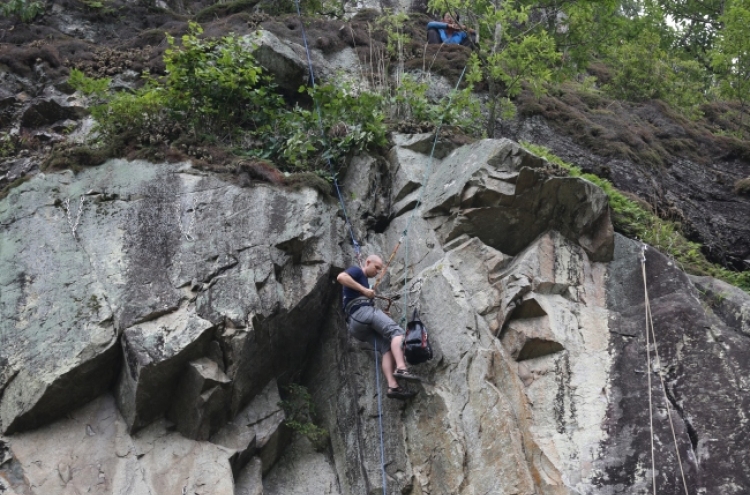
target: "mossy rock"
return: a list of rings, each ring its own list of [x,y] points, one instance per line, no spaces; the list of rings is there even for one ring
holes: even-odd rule
[[[734,190],[735,194],[739,195],[750,196],[750,177],[746,177],[748,178],[741,179],[735,182],[734,186]]]

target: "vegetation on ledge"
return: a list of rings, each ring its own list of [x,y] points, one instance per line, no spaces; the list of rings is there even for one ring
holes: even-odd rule
[[[687,240],[682,233],[679,224],[659,217],[643,203],[618,190],[607,180],[592,174],[583,173],[581,169],[559,158],[544,147],[525,142],[521,144],[530,151],[567,170],[571,176],[585,179],[599,186],[608,195],[615,230],[629,237],[638,239],[658,249],[673,259],[685,272],[695,275],[708,275],[723,280],[750,293],[750,272],[737,272],[709,262],[702,253],[700,244]]]

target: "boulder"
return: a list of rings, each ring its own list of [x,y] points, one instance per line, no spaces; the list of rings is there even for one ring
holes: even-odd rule
[[[610,327],[609,353],[613,357],[606,397],[609,404],[606,423],[608,437],[593,467],[604,475],[599,483],[602,493],[616,493],[617,486],[650,489],[652,473],[661,492],[684,492],[676,450],[678,449],[689,490],[726,495],[741,493],[748,484],[745,467],[750,465],[750,454],[743,440],[748,421],[744,413],[750,406],[748,394],[734,392],[745,389],[742,378],[748,374],[748,337],[736,326],[728,326],[722,318],[723,307],[713,311],[685,273],[670,259],[652,248],[645,251],[646,281],[657,345],[651,340],[651,369],[647,365],[645,329],[647,320],[644,303],[644,284],[641,261],[643,244],[616,235],[615,259],[609,266],[605,285]],[[651,438],[647,372],[651,374],[651,393],[656,473],[651,472]],[[670,426],[670,415],[677,440],[675,446]],[[709,279],[702,279],[698,283],[714,285]]]
[[[722,320],[727,327],[739,332],[750,338],[750,295],[744,291],[723,281],[710,277],[690,276],[691,280],[698,290],[702,300],[711,308],[712,312]]]
[[[19,100],[16,96],[3,87],[0,91],[0,128],[6,128],[12,124],[18,107],[21,102]]]
[[[250,458],[257,455],[261,462],[263,474],[269,471],[280,456],[287,438],[282,426],[285,419],[285,415],[279,404],[281,400],[279,395],[277,382],[273,379],[234,419],[225,425],[221,430],[211,437],[211,442],[218,444],[233,452],[230,462],[235,475],[240,474]]]
[[[345,202],[346,212],[353,228],[354,235],[358,240],[364,238],[368,230],[380,231],[390,221],[391,211],[391,200],[386,187],[388,174],[388,167],[382,158],[366,154],[354,156],[347,168],[346,174],[340,185]]]
[[[613,228],[610,220],[607,196],[596,186],[582,179],[552,176],[546,161],[531,154],[512,141],[504,140],[485,140],[459,148],[439,163],[431,174],[425,191],[423,216],[432,219],[431,224],[444,243],[464,234],[476,237],[507,254],[516,255],[546,230],[556,230],[583,247],[594,261],[606,261],[611,259],[613,246]]]
[[[152,164],[140,161],[113,160],[101,166],[73,173],[40,174],[12,191],[0,204],[0,314],[2,323],[0,357],[0,419],[3,431],[11,432],[36,427],[85,404],[111,386],[118,375],[117,398],[130,429],[138,430],[169,410],[173,394],[190,361],[209,356],[220,363],[231,385],[223,406],[233,418],[276,374],[297,372],[317,334],[333,288],[330,282],[332,267],[342,265],[336,239],[342,223],[336,216],[337,205],[313,190],[283,191],[264,184],[244,189],[192,170],[188,164]],[[210,411],[220,410],[212,394]]]
[[[264,495],[264,489],[262,479],[262,462],[259,458],[255,457],[245,467],[236,479],[234,495]]]
[[[167,432],[163,423],[157,423],[136,438],[128,436],[126,423],[119,414],[112,396],[104,395],[63,419],[35,431],[16,435],[9,439],[9,445],[18,471],[24,474],[14,487],[20,493],[43,493],[49,495],[92,492],[122,495],[143,495],[157,493],[167,495],[181,495],[185,493],[202,493],[220,495],[233,495],[232,479],[226,451],[213,444],[185,439],[178,434]],[[13,479],[12,473],[5,471],[5,475]]]
[[[20,127],[33,129],[54,124],[56,122],[68,119],[76,120],[86,116],[88,112],[84,106],[79,104],[76,99],[62,95],[34,99],[29,102],[22,111],[20,119]],[[72,104],[67,100],[73,100]]]
[[[198,440],[208,440],[211,434],[215,433],[228,420],[226,408],[231,380],[227,377],[214,361],[208,358],[200,358],[188,364],[187,368],[183,373],[176,391],[167,417],[175,423],[178,431],[187,438]]]
[[[305,57],[304,48],[294,43],[283,41],[269,31],[260,30],[243,38],[244,42],[249,45],[257,62],[270,74],[281,89],[292,93],[298,93],[299,87],[307,84],[310,76],[307,61]]]
[[[99,279],[86,250],[71,232],[76,216],[75,211],[67,218],[64,205],[55,206],[54,196],[42,184],[41,174],[12,192],[0,205],[0,315],[0,391],[0,429],[7,433],[38,427],[84,404],[104,392],[114,380],[119,362],[118,337],[113,321],[113,312],[106,289]]]
[[[323,495],[342,495],[336,475],[331,462],[324,453],[316,452],[308,439],[301,435],[296,434],[282,456],[263,481],[262,489],[262,495],[306,495],[310,494]]]
[[[196,315],[193,311],[185,309],[164,316],[129,328],[124,331],[121,341],[123,356],[123,367],[117,385],[116,394],[119,408],[132,432],[145,426],[166,412],[181,396],[174,397],[173,392],[180,382],[180,376],[183,375],[182,383],[189,387],[185,382],[191,381],[191,367],[187,367],[187,377],[184,371],[188,362],[205,354],[212,335],[213,325]],[[179,423],[186,431],[200,435],[193,428],[189,428],[190,418],[183,418],[184,422]],[[184,388],[179,394],[190,394]]]

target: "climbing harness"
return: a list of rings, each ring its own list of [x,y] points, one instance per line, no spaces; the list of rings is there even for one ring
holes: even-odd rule
[[[357,259],[358,265],[362,267],[360,244],[357,241],[353,231],[353,228],[347,213],[344,201],[330,157],[326,157],[326,159],[336,191],[344,216],[346,225],[350,235]],[[296,8],[300,24],[307,60],[311,84],[314,89],[316,87],[313,67],[310,52],[300,8],[299,0],[295,0]],[[322,140],[327,143],[319,104],[317,100],[313,98],[315,105]]]
[[[661,360],[659,356],[657,343],[654,328],[648,293],[646,270],[646,255],[647,245],[643,243],[640,261],[642,266],[642,274],[644,286],[645,309],[646,313],[646,342],[648,387],[651,442],[652,472],[652,485],[654,495],[657,493],[656,482],[654,435],[653,420],[652,388],[651,383],[651,372],[652,368],[651,361],[650,341],[653,340],[655,359],[654,361],[657,369],[664,397],[676,454],[683,485],[685,491],[685,495],[689,495],[687,484],[683,468],[670,407],[670,402],[666,392],[666,386],[663,375]]]

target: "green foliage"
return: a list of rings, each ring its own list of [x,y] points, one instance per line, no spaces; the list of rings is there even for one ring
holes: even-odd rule
[[[638,37],[613,48],[609,53],[610,64],[615,68],[615,73],[610,83],[603,88],[617,98],[636,101],[658,98],[670,103],[672,107],[680,110],[689,117],[696,118],[701,116],[699,108],[705,100],[705,68],[695,61],[678,59],[662,48],[662,39],[656,30],[646,30]]]
[[[299,6],[302,14],[308,16],[325,16],[338,18],[344,16],[344,0],[299,0]],[[297,14],[297,6],[295,0],[254,0],[260,10],[272,16],[279,16],[285,14]]]
[[[138,133],[153,139],[154,134],[178,134],[187,130],[194,135],[222,135],[229,139],[240,134],[243,129],[257,129],[271,122],[283,104],[281,97],[275,92],[275,86],[255,61],[248,49],[233,35],[208,40],[199,38],[203,30],[196,24],[191,22],[188,33],[182,37],[180,46],[172,37],[168,37],[169,46],[164,55],[166,75],[162,77],[147,76],[145,86],[133,92],[120,92],[110,95],[107,102],[92,109],[92,113],[97,120],[100,132],[105,139],[113,139],[122,134]],[[93,80],[73,71],[70,82],[77,88],[97,94],[105,87],[105,80]]]
[[[553,79],[553,68],[560,60],[561,56],[555,45],[555,41],[549,34],[542,23],[535,22],[530,18],[531,6],[518,2],[494,2],[487,0],[430,0],[429,7],[436,12],[465,12],[478,13],[474,20],[481,38],[489,40],[476,47],[471,70],[481,74],[488,83],[489,87],[487,134],[492,137],[494,133],[496,119],[499,114],[505,117],[515,112],[510,99],[518,95],[524,87],[531,88],[537,95],[545,92],[546,84]]]
[[[403,47],[411,41],[410,36],[404,31],[404,23],[408,20],[408,16],[402,12],[394,12],[390,9],[386,9],[385,13],[378,18],[375,23],[377,28],[384,30],[386,33],[386,50],[389,56],[393,58],[403,58]]]
[[[750,0],[735,0],[728,2],[729,6],[721,19],[725,27],[719,33],[716,45],[710,54],[712,67],[721,77],[718,84],[719,93],[726,98],[735,99],[740,102],[742,113],[746,112],[746,106],[750,100],[750,36],[748,36],[748,26],[750,26]]]
[[[1,5],[0,6],[0,14],[4,17],[17,17],[24,23],[30,23],[39,15],[43,13],[45,9],[43,3],[38,1],[22,0],[8,0]]]
[[[612,50],[610,57],[612,65],[616,68],[616,72],[610,84],[605,87],[612,95],[618,98],[634,100],[644,100],[657,97],[664,67],[661,61],[666,54],[660,49],[660,38],[657,32],[643,32],[640,37],[623,43]]]
[[[322,158],[336,161],[353,152],[362,151],[371,146],[385,146],[387,142],[381,95],[367,91],[356,91],[345,83],[338,85],[328,83],[311,88],[303,88],[315,102],[320,111],[324,134],[328,137],[320,141],[321,148],[327,144],[327,149],[323,153]],[[304,118],[304,122],[312,127],[318,123],[317,111],[300,111]]]
[[[284,388],[285,398],[279,404],[286,414],[286,419],[285,424],[293,430],[307,437],[310,441],[316,450],[321,451],[327,448],[329,440],[329,435],[327,430],[314,424],[315,416],[315,408],[310,394],[306,387],[296,384],[292,384]]]
[[[385,96],[385,103],[388,109],[388,118],[392,121],[398,121],[409,120],[416,123],[427,124],[432,128],[443,125],[460,127],[467,134],[480,135],[482,130],[481,122],[482,118],[480,104],[473,91],[473,82],[469,81],[465,88],[458,90],[454,89],[448,94],[435,101],[427,97],[430,82],[415,75],[406,73],[402,78],[398,86]]]
[[[165,97],[165,91],[161,88],[150,86],[132,93],[126,92],[116,93],[107,103],[92,107],[92,116],[97,120],[97,129],[104,139],[111,142],[121,136],[136,133],[151,134],[154,126],[167,118],[167,112],[168,102]]]
[[[659,0],[655,3],[660,7],[662,15],[671,19],[671,24],[676,25],[674,40],[674,47],[685,53],[690,54],[694,60],[704,66],[709,66],[710,52],[714,44],[717,34],[722,26],[722,16],[726,8],[727,0]]]
[[[382,97],[376,93],[357,90],[350,85],[329,83],[302,89],[314,103],[312,108],[299,106],[289,110],[270,77],[266,76],[247,48],[233,34],[217,39],[202,39],[200,26],[191,22],[188,33],[179,42],[168,36],[169,47],[164,54],[166,73],[163,77],[147,77],[145,86],[133,92],[105,93],[109,81],[91,79],[76,71],[71,72],[70,84],[81,91],[107,99],[105,103],[94,107],[91,112],[98,122],[100,135],[109,142],[121,136],[129,136],[142,145],[172,142],[182,135],[219,138],[224,144],[238,148],[236,143],[244,142],[240,154],[273,160],[280,169],[300,171],[322,171],[330,179],[328,161],[332,160],[335,170],[342,168],[351,154],[375,146],[385,146],[387,142]],[[320,121],[316,108],[320,109]]]
[[[76,90],[87,96],[93,97],[98,100],[103,100],[106,96],[111,80],[110,78],[103,78],[99,79],[88,77],[81,71],[74,68],[70,72],[68,83]]]
[[[332,163],[335,172],[344,166],[352,154],[372,147],[386,146],[387,140],[381,96],[376,93],[367,91],[357,91],[346,83],[335,84],[325,83],[312,88],[302,86],[299,92],[306,93],[313,101],[312,108],[304,108],[298,105],[293,110],[277,109],[276,118],[253,131],[254,140],[264,145],[249,153],[255,156],[272,159],[289,167],[293,170],[320,170],[330,179],[328,161]]]
[[[522,145],[533,153],[544,158],[568,171],[571,176],[585,179],[597,185],[607,194],[613,215],[613,223],[616,230],[630,237],[637,238],[653,246],[671,257],[687,272],[698,275],[709,275],[723,280],[750,293],[750,272],[735,272],[709,262],[701,252],[700,244],[686,240],[677,223],[662,219],[625,195],[617,189],[608,181],[592,174],[583,173],[581,169],[564,161],[545,148],[525,141]]]
[[[171,36],[167,36],[169,47],[165,52],[166,77],[161,81],[153,80],[151,86],[163,88],[163,95],[171,110],[184,120],[207,131],[232,133],[239,127],[248,125],[257,127],[274,118],[274,114],[282,104],[282,100],[274,91],[274,85],[269,78],[263,75],[263,70],[256,62],[250,51],[240,43],[239,39],[232,35],[225,36],[219,39],[201,39],[202,28],[197,23],[190,23],[188,34],[184,35],[179,46]]]
[[[7,158],[16,155],[17,151],[17,145],[16,141],[13,136],[7,133],[0,133],[0,158]]]
[[[344,0],[308,0],[300,3],[303,10],[303,14],[312,15],[319,15],[338,18],[342,17],[344,14]]]
[[[104,7],[104,3],[102,1],[98,0],[82,0],[82,1],[89,9],[96,10],[101,9]]]

